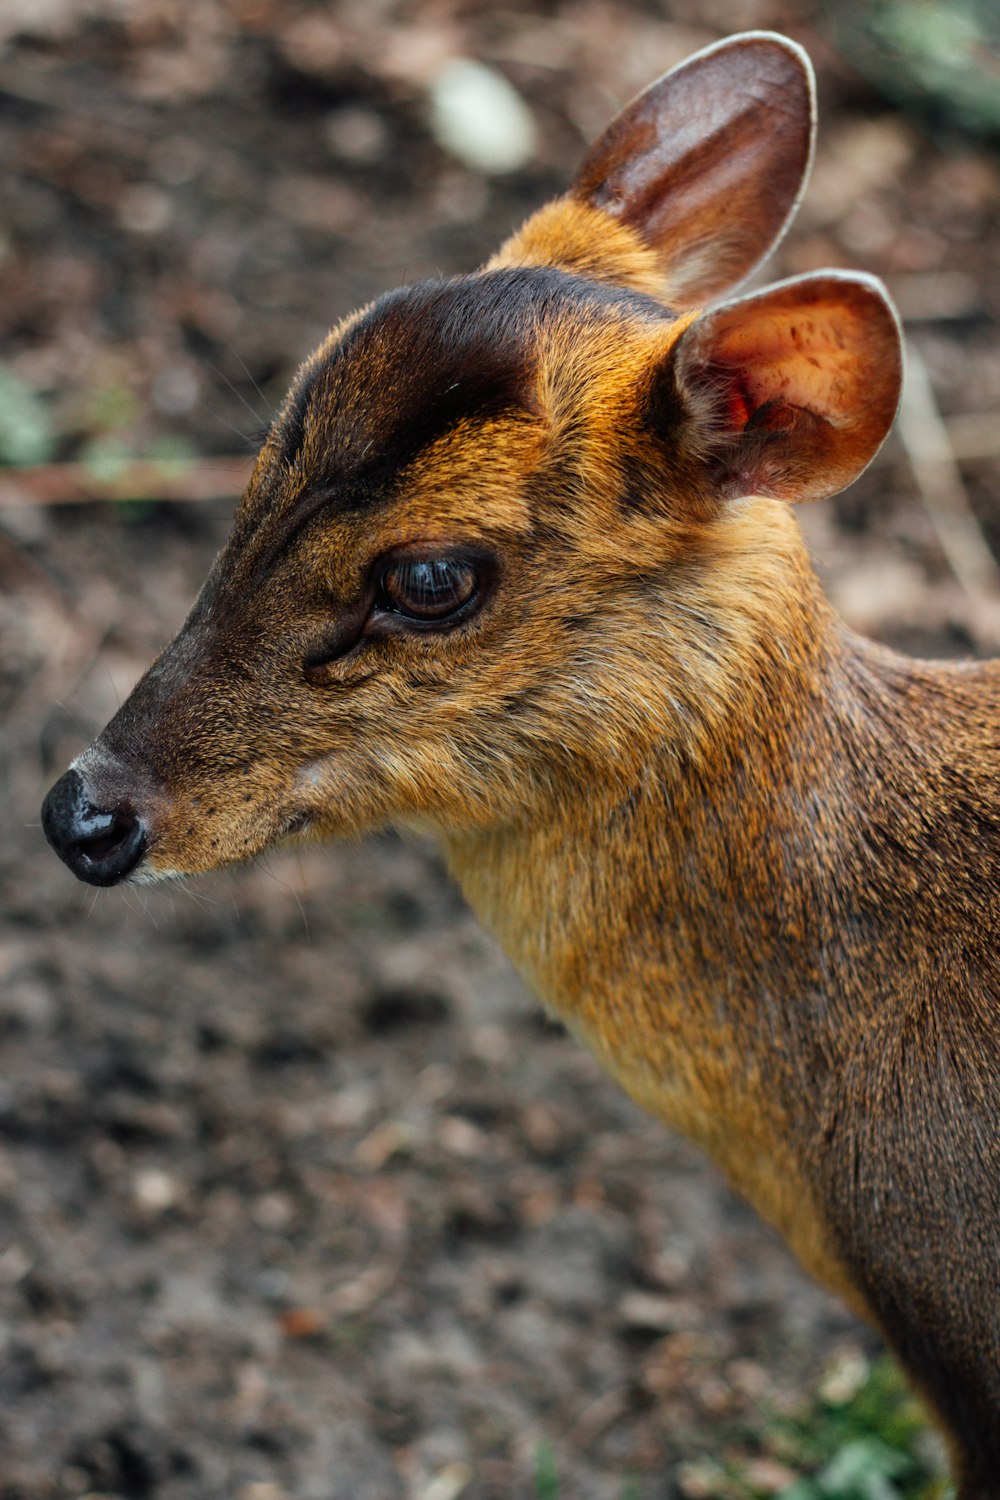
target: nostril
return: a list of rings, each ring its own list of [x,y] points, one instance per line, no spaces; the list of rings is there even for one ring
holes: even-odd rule
[[[147,845],[146,825],[129,802],[123,798],[110,810],[95,805],[83,777],[75,770],[66,773],[47,795],[42,810],[42,826],[48,840],[56,852],[79,878],[96,885],[116,884],[137,865]]]
[[[76,848],[93,862],[103,862],[127,844],[133,836],[138,821],[133,812],[120,809],[110,814],[95,814],[91,820],[94,832],[82,832],[76,842]]]

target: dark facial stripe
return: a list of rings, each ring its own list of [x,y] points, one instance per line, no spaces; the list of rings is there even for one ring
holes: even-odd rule
[[[292,393],[281,423],[280,447],[286,463],[308,467],[311,485],[345,492],[373,488],[400,471],[426,446],[463,418],[487,415],[524,405],[529,398],[533,362],[528,342],[521,337],[501,298],[483,297],[481,288],[467,282],[438,282],[402,289],[383,297],[360,323],[352,327],[331,357],[307,370]]]
[[[462,419],[487,417],[508,410],[531,410],[538,322],[580,312],[599,317],[611,314],[664,318],[664,308],[654,300],[553,270],[525,268],[415,285],[387,294],[350,330],[330,357],[307,368],[291,392],[276,435],[284,462],[308,468],[310,488],[342,492],[345,505],[354,508],[406,467],[420,451]]]
[[[625,319],[661,320],[672,315],[653,298],[551,268],[528,267],[418,284],[389,293],[350,327],[334,350],[309,360],[293,385],[271,437],[274,459],[258,482],[241,519],[249,534],[258,529],[269,564],[285,551],[304,526],[320,511],[331,509],[344,515],[390,504],[408,467],[418,454],[460,422],[535,410],[535,370],[540,326],[562,322],[578,326],[583,337],[588,324]]]

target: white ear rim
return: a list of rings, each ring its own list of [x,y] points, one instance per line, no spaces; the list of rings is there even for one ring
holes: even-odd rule
[[[806,85],[809,107],[809,138],[806,158],[798,190],[770,246],[736,285],[742,285],[758,272],[783,241],[800,208],[811,180],[815,160],[818,131],[818,102],[815,70],[809,55],[800,44],[782,34],[763,29],[744,32],[708,45],[687,61],[711,53],[727,44],[763,41],[780,46],[801,64]]]
[[[818,128],[818,107],[815,71],[810,56],[801,45],[783,34],[764,29],[755,29],[718,39],[686,57],[641,89],[619,110],[619,114],[627,113],[644,95],[690,67],[717,53],[734,50],[749,44],[764,42],[782,49],[799,64],[805,82],[809,108],[807,153],[799,187],[771,243],[733,286],[740,287],[756,274],[780,245],[800,208],[810,181],[815,159]],[[709,300],[705,305],[709,307],[720,305]]]
[[[713,326],[725,330],[729,313],[734,314],[733,323],[738,323],[741,312],[758,304],[772,303],[785,292],[800,293],[822,285],[839,284],[854,291],[861,290],[876,300],[894,332],[898,361],[895,401],[891,411],[886,410],[884,431],[865,461],[854,468],[850,478],[829,491],[829,495],[839,493],[863,474],[878,454],[892,429],[901,405],[906,346],[901,319],[887,288],[880,278],[870,273],[833,268],[796,275],[706,308],[682,333],[675,346],[680,387],[693,412],[698,413],[707,431],[711,430],[714,414],[712,402],[687,379],[692,359],[698,361],[699,345]]]
[[[821,268],[780,279],[765,286],[724,300],[705,309],[714,315],[732,308],[736,308],[761,298],[821,281],[849,284],[860,284],[883,302],[891,313],[898,332],[902,338],[902,324],[897,310],[887,287],[882,279],[875,274],[859,270],[838,268]]]

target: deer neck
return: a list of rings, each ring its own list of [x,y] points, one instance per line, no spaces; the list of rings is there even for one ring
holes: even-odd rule
[[[599,705],[590,738],[560,716],[558,729],[580,748],[579,768],[561,772],[550,795],[532,800],[523,814],[483,827],[446,832],[443,839],[452,871],[467,898],[548,1006],[617,1057],[633,1047],[648,1058],[651,1030],[669,1039],[677,1030],[676,1011],[715,1025],[766,981],[778,921],[794,922],[786,888],[815,860],[816,802],[836,802],[831,836],[847,839],[850,809],[835,796],[841,777],[831,769],[841,735],[831,723],[832,711],[850,728],[854,718],[845,661],[855,647],[824,600],[787,507],[759,501],[757,515],[738,515],[717,550],[727,554],[684,582],[678,603],[676,575],[644,616],[640,652],[631,643],[629,621],[606,656],[614,665],[605,683],[586,682],[585,699]]]
[[[843,1278],[812,1193],[810,1156],[838,1070],[873,1011],[887,998],[900,964],[927,970],[911,913],[921,876],[919,837],[906,815],[937,756],[926,697],[941,692],[939,678],[849,634],[826,604],[790,517],[779,521],[765,506],[767,523],[781,540],[770,577],[747,583],[732,652],[717,640],[709,713],[694,679],[681,706],[685,719],[684,753],[675,755],[668,728],[678,707],[676,619],[664,633],[662,718],[637,750],[625,785],[614,767],[553,799],[543,816],[445,838],[449,862],[467,898],[543,1002],[581,1036],[638,1102],[673,1123],[705,1148],[822,1279],[844,1292]],[[915,842],[908,851],[876,833],[886,816]],[[741,580],[731,573],[724,587],[730,618]],[[707,596],[694,614],[711,620],[713,603]],[[926,737],[912,719],[915,704],[929,726]],[[740,557],[747,537],[732,536],[733,557]]]

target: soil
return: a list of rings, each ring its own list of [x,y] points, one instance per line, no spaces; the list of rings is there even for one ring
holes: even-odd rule
[[[36,811],[45,788],[97,730],[183,617],[226,530],[231,502],[41,507],[24,479],[24,502],[0,507],[0,774],[6,815],[0,872],[0,1500],[85,1496],[146,1500],[528,1500],[545,1443],[569,1500],[619,1500],[631,1474],[648,1500],[699,1494],[687,1463],[702,1454],[751,1451],[768,1410],[796,1400],[840,1348],[875,1348],[872,1337],[806,1277],[700,1156],[633,1107],[529,997],[448,884],[433,847],[386,834],[355,845],[278,852],[250,867],[164,890],[99,892],[77,885],[43,845]],[[272,0],[9,3],[0,9],[0,312],[5,366],[39,397],[57,461],[159,451],[168,438],[199,458],[248,453],[295,366],[335,319],[396,281],[474,267],[525,212],[565,185],[585,143],[635,88],[703,42],[743,26],[778,26],[805,42],[820,69],[822,143],[813,188],[767,279],[833,263],[882,274],[898,299],[961,458],[960,477],[986,543],[1000,548],[1000,468],[987,414],[1000,404],[1000,164],[989,143],[897,114],[834,49],[813,6],[751,0],[665,5],[584,0],[497,8],[469,3],[305,6]],[[856,627],[919,654],[986,654],[1000,650],[998,591],[957,582],[905,449],[898,438],[852,491],[803,518],[832,598]],[[469,55],[509,78],[533,112],[540,139],[530,165],[492,178],[448,155],[428,124],[428,82],[447,55]],[[940,469],[921,474],[940,500]]]

